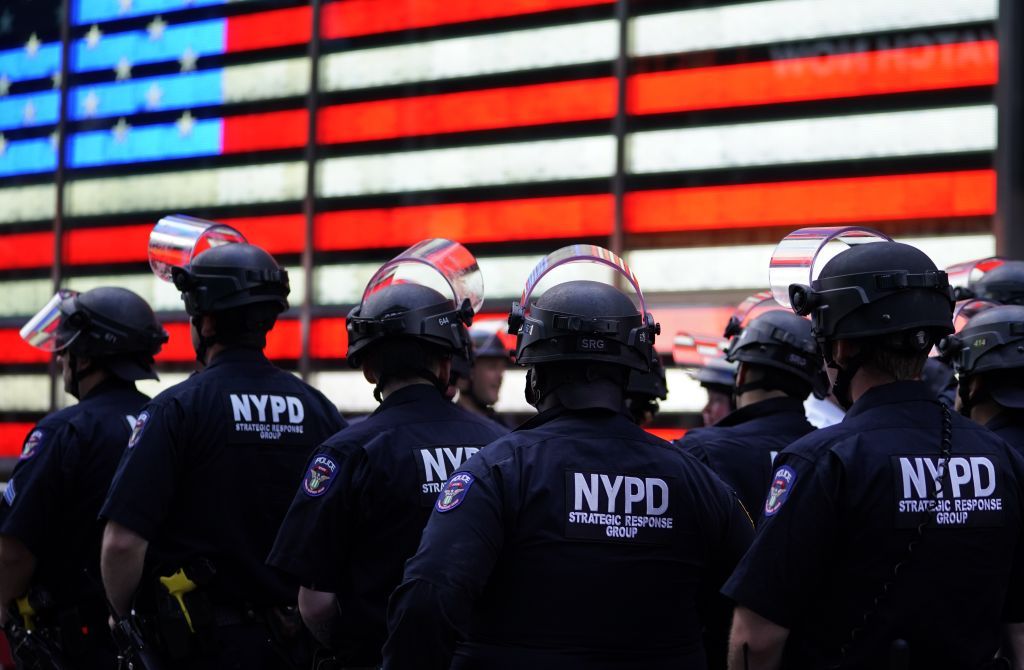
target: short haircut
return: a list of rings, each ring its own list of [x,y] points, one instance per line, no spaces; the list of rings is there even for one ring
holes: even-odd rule
[[[368,346],[363,357],[362,367],[372,372],[380,384],[419,379],[426,379],[423,374],[451,357],[451,352],[440,347],[412,337],[397,336],[384,338]]]
[[[800,400],[806,400],[812,390],[811,384],[796,375],[774,367],[743,361],[741,363],[746,371],[743,384],[758,384],[762,390],[776,390],[784,392],[788,396]]]

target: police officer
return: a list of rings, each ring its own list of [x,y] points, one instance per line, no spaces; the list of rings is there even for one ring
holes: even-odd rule
[[[842,423],[810,433],[785,449],[779,457],[756,540],[722,591],[737,602],[730,647],[730,668],[886,668],[891,654],[899,655],[904,668],[983,668],[999,648],[999,623],[1024,620],[1024,600],[1019,588],[1022,510],[1023,460],[997,436],[945,409],[919,377],[933,342],[951,331],[952,303],[946,275],[915,247],[889,241],[852,246],[832,258],[809,286],[790,284],[789,292],[795,312],[812,315],[814,331],[830,368],[836,398],[849,409]]]
[[[21,619],[34,618],[39,628],[59,629],[56,636],[66,668],[113,668],[116,654],[106,626],[107,608],[101,587],[98,557],[102,527],[94,521],[139,412],[149,399],[135,388],[135,380],[156,379],[154,357],[168,337],[147,302],[131,291],[115,287],[100,287],[81,293],[63,290],[22,330],[22,336],[34,347],[58,353],[65,391],[80,401],[44,418],[29,433],[0,507],[0,619],[6,619],[16,598],[29,597],[21,604],[45,608]]]
[[[139,416],[100,515],[106,520],[101,559],[103,582],[114,611],[123,617],[135,606],[158,634],[156,645],[170,668],[287,668],[287,608],[296,604],[298,585],[264,565],[265,558],[314,445],[345,425],[337,410],[322,394],[269,362],[262,350],[279,314],[288,307],[289,276],[264,249],[244,243],[219,245],[196,255],[185,267],[172,267],[172,277],[190,315],[194,348],[204,370],[158,395]]]
[[[631,668],[704,667],[698,597],[703,587],[717,588],[746,548],[752,525],[733,495],[700,463],[639,428],[624,412],[624,394],[630,370],[647,370],[657,327],[651,316],[615,287],[589,280],[557,283],[531,303],[532,281],[510,316],[510,331],[518,331],[517,362],[528,367],[527,398],[541,413],[483,450],[450,477],[436,502],[416,555],[406,565],[404,580],[389,602],[389,638],[384,651],[386,668],[427,670],[445,668]],[[567,253],[610,260],[609,251],[576,245],[542,261],[530,278],[538,280]]]
[[[707,394],[707,400],[701,411],[702,425],[706,427],[714,425],[736,408],[733,390],[735,382],[736,368],[735,364],[725,361],[724,357],[708,359],[707,363],[692,373],[693,378],[704,388]]]
[[[1007,260],[987,272],[978,279],[970,283],[966,292],[961,291],[958,297],[967,298],[972,297],[1002,304],[1024,305],[1024,261],[1018,260]]]
[[[960,333],[944,340],[940,346],[944,353],[950,356],[960,377],[959,393],[961,413],[998,434],[1019,451],[1024,454],[1024,305],[1005,305],[982,310],[970,319]]]
[[[498,399],[504,375],[508,367],[510,356],[507,348],[497,332],[501,322],[490,321],[471,325],[468,330],[471,343],[471,361],[468,371],[459,377],[457,384],[459,392],[458,405],[468,411],[485,417],[505,427],[505,425],[495,411],[494,406]]]
[[[803,402],[813,392],[818,399],[827,395],[828,381],[822,368],[817,344],[812,334],[810,321],[789,312],[776,309],[762,313],[740,330],[738,322],[727,334],[733,336],[725,356],[728,361],[738,363],[735,391],[737,409],[710,427],[689,431],[677,444],[711,467],[726,483],[733,487],[748,510],[758,510],[763,502],[773,473],[772,464],[776,455],[791,443],[815,429],[805,417]]]
[[[361,303],[348,315],[348,364],[361,369],[381,405],[371,416],[326,440],[315,453],[280,530],[268,562],[298,579],[302,585],[299,603],[303,618],[319,641],[333,652],[340,667],[378,667],[386,634],[385,609],[388,596],[401,579],[403,564],[414,552],[433,503],[449,475],[486,444],[506,432],[493,421],[460,409],[445,397],[453,352],[467,349],[468,337],[465,326],[474,315],[468,299],[447,297],[427,285],[412,281],[392,282],[375,289],[373,278]],[[417,244],[438,254],[436,240]],[[464,248],[447,247],[452,255]],[[377,274],[387,276],[387,263]]]

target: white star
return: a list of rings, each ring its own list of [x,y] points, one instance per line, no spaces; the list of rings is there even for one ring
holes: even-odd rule
[[[146,93],[146,105],[147,109],[154,109],[160,106],[163,92],[159,85],[153,82]]]
[[[0,133],[0,156],[3,156],[5,154],[7,143],[3,133]]]
[[[93,24],[89,30],[85,35],[87,48],[90,49],[94,49],[99,43],[103,34],[96,24]]]
[[[125,14],[131,11],[132,9],[133,0],[118,0],[119,8],[119,14]]]
[[[124,142],[131,128],[124,117],[121,117],[116,124],[112,127],[112,131],[116,143],[120,143]]]
[[[36,33],[32,33],[25,46],[26,52],[29,58],[34,58],[37,54],[42,43],[39,39]]]
[[[61,83],[62,77],[61,72],[58,70],[51,75],[52,84],[53,89],[58,89],[61,87]]]
[[[23,116],[25,124],[31,123],[35,120],[36,116],[36,107],[32,101],[27,101],[23,109]]]
[[[6,96],[8,94],[10,85],[10,81],[6,74],[7,73],[0,73],[0,97]]]
[[[179,58],[179,62],[181,65],[181,72],[192,71],[196,69],[196,64],[198,57],[190,46],[187,46]]]
[[[166,22],[162,18],[161,16],[157,16],[148,24],[147,29],[150,41],[156,41],[162,39],[164,31],[167,26]]]
[[[116,80],[126,80],[131,78],[131,73],[132,65],[126,56],[122,56],[115,67]]]
[[[100,102],[100,99],[94,90],[90,90],[82,102],[84,114],[87,117],[92,117],[96,116]]]
[[[176,123],[180,136],[185,137],[191,134],[195,121],[189,110],[186,110]]]

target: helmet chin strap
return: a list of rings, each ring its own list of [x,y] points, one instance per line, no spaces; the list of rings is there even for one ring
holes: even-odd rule
[[[98,367],[91,363],[80,370],[78,365],[79,359],[75,354],[69,352],[68,357],[68,364],[70,372],[70,379],[68,391],[76,399],[81,400],[81,380],[96,371]]]
[[[832,393],[839,404],[844,410],[849,410],[853,403],[852,392],[852,381],[862,366],[864,357],[862,353],[857,353],[846,360],[845,365],[841,366],[834,360],[829,361],[829,367],[838,371],[832,387]]]

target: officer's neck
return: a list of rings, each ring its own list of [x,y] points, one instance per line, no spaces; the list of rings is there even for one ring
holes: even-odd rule
[[[891,374],[879,371],[869,366],[863,366],[858,369],[851,382],[850,387],[850,396],[855,403],[865,393],[873,388],[900,381],[891,375]]]
[[[975,422],[983,426],[987,425],[990,421],[1006,409],[994,401],[990,399],[975,404],[971,407],[970,418]]]
[[[737,396],[736,403],[737,409],[741,409],[758,403],[770,399],[786,397],[785,391],[777,390],[753,389],[742,393]]]
[[[103,382],[109,377],[109,373],[105,370],[99,369],[91,372],[82,377],[78,381],[78,396],[80,400],[84,400]]]

